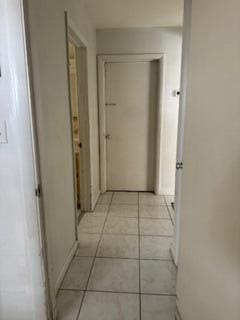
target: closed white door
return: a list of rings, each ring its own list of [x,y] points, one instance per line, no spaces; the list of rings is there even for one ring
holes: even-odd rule
[[[144,62],[114,62],[105,64],[105,86],[107,149],[107,190],[152,191],[153,191],[155,183],[155,144],[156,112],[158,92],[158,61]]]

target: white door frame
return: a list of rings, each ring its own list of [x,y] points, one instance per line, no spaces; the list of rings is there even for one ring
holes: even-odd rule
[[[44,279],[45,295],[47,314],[47,319],[54,319],[55,315],[55,311],[54,306],[55,304],[54,289],[51,283],[49,275],[49,256],[47,246],[46,226],[42,192],[42,185],[40,165],[39,143],[37,131],[36,109],[35,100],[33,80],[32,54],[31,51],[30,30],[28,4],[26,0],[19,0],[22,10],[23,27],[22,29],[23,31],[26,50],[26,60],[27,80],[28,84],[29,106],[30,115],[29,120],[31,126],[32,142],[32,146],[33,166],[35,177],[35,186],[36,204],[38,224],[38,229],[39,243],[41,255],[42,265],[42,271]]]
[[[80,150],[80,189],[81,211],[92,211],[91,184],[90,147],[90,125],[89,114],[88,91],[88,75],[87,56],[88,44],[84,37],[78,33],[75,29],[73,24],[68,16],[67,12],[65,10],[66,41],[67,55],[68,58],[68,40],[72,41],[76,47],[77,51],[77,68],[78,90],[78,105],[79,117],[80,139],[82,144],[82,148]],[[69,91],[69,104],[70,108],[69,112],[72,120],[72,114],[70,92],[69,65],[67,60],[68,79]],[[70,122],[71,128],[72,142],[73,164],[73,168],[75,167],[74,154],[73,132],[72,127],[72,121]],[[74,185],[75,201],[76,199],[76,195],[75,184],[73,180]],[[73,173],[73,179],[74,177],[74,171]],[[77,227],[77,220],[76,225]],[[76,215],[77,218],[77,212]]]
[[[156,165],[155,178],[155,185],[154,192],[159,195],[160,191],[160,183],[161,165],[160,161],[161,149],[162,121],[161,114],[162,108],[164,101],[164,72],[165,62],[164,64],[165,57],[163,53],[156,54],[137,54],[99,55],[98,58],[98,83],[99,105],[99,125],[100,147],[100,187],[101,193],[107,192],[107,167],[106,144],[106,118],[105,103],[106,105],[105,96],[105,64],[108,62],[146,62],[157,61],[159,66],[158,81],[159,85],[158,100],[156,115],[156,155],[155,159]]]
[[[191,28],[191,20],[192,4],[192,0],[184,0],[184,14],[183,33],[182,54],[181,77],[180,99],[179,106],[178,129],[177,145],[177,149],[176,162],[183,162],[183,154],[184,132],[184,122],[185,118],[186,98],[187,94],[188,74],[188,66],[190,46]],[[178,265],[180,234],[181,203],[182,179],[182,170],[176,170],[175,181],[175,221],[174,226],[175,230],[174,235],[174,240],[172,249],[172,253],[175,264]]]

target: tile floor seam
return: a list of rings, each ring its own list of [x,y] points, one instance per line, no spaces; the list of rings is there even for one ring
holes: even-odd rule
[[[150,234],[140,234],[141,237],[158,237],[169,238],[173,238],[173,235],[158,235],[154,234],[156,235]],[[113,235],[119,236],[123,235],[124,236],[138,236],[138,234],[128,233],[103,233],[103,235],[110,235],[115,236]],[[94,235],[92,234],[98,235],[102,235],[99,233],[83,233],[85,234]],[[171,220],[169,219],[164,219],[167,220]],[[159,220],[161,219],[157,219],[155,220]]]
[[[61,289],[58,291],[67,291],[84,292],[84,291],[89,292],[110,293],[125,294],[129,294],[138,295],[140,294],[136,292],[126,291],[112,291],[91,289],[86,290],[74,289]],[[176,297],[176,294],[172,294],[156,293],[149,293],[145,292],[147,293],[141,293],[141,295],[148,295],[161,296],[165,296]]]
[[[82,299],[80,305],[77,315],[76,320],[79,320],[80,315],[81,311],[83,305],[87,290],[90,279],[94,266],[98,249],[103,235],[103,231],[109,214],[114,194],[114,191],[111,197],[111,200],[109,201],[107,213],[105,217],[104,222],[100,235],[100,239],[99,239],[95,253],[94,257],[93,255],[93,261],[90,270],[88,278],[86,284]]]
[[[172,294],[158,293],[142,293],[127,291],[121,291],[105,290],[99,290],[93,289],[90,289],[86,290],[86,292],[90,292],[105,293],[111,293],[124,294],[128,294],[139,295],[137,296],[141,295],[145,295],[152,296],[150,295],[159,296],[163,296],[176,297],[176,294]],[[75,288],[75,291],[79,291],[81,290],[76,290]]]
[[[174,223],[171,215],[170,212],[169,206],[167,204],[168,215],[169,213],[170,219],[171,220],[173,227],[174,225]]]

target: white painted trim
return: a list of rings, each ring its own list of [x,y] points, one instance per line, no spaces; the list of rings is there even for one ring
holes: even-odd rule
[[[32,137],[33,159],[34,160],[33,164],[35,176],[35,187],[40,186],[40,190],[42,187],[42,182],[41,178],[40,165],[39,144],[37,130],[36,110],[34,90],[33,71],[32,61],[31,42],[30,34],[29,15],[28,4],[27,0],[21,0],[21,5],[23,25],[23,35],[25,43],[25,47],[27,78],[28,85],[29,105],[31,128]],[[47,311],[47,316],[49,319],[54,318],[54,306],[55,300],[52,295],[53,295],[53,288],[52,284],[50,280],[49,271],[49,254],[47,248],[46,226],[44,209],[43,202],[43,197],[38,197],[40,198],[35,198],[36,202],[38,226],[39,241],[41,257],[42,261],[42,271],[44,283],[45,291],[45,295]]]
[[[96,199],[93,199],[91,211],[94,211],[97,204],[97,202],[99,198],[100,194],[100,190],[99,190],[95,198]]]
[[[78,247],[78,241],[76,240],[71,249],[66,259],[61,271],[60,272],[58,278],[56,282],[55,289],[55,295],[57,295],[58,291],[60,288],[62,282],[66,273],[73,258],[75,254]]]
[[[179,311],[178,306],[176,306],[175,319],[178,320],[182,320],[182,318]]]
[[[192,0],[184,0],[184,17],[183,32],[182,55],[181,78],[180,98],[179,107],[178,129],[177,148],[177,153],[176,162],[183,162],[183,151],[184,129],[185,111],[186,103],[186,99],[188,80],[188,62],[190,46],[191,24]],[[182,179],[182,170],[176,170],[175,189],[175,208],[174,239],[172,248],[174,261],[177,266],[178,264],[179,251],[180,239],[180,229],[181,201]],[[183,171],[184,169],[184,163],[183,165]]]
[[[99,126],[100,148],[100,187],[101,193],[106,192],[107,188],[107,173],[106,141],[105,137],[106,131],[105,99],[105,63],[110,62],[142,62],[159,61],[159,92],[157,109],[156,138],[156,170],[155,174],[156,178],[155,183],[155,188],[154,190],[156,194],[160,194],[161,166],[161,154],[162,146],[161,142],[162,128],[162,122],[161,113],[164,101],[164,81],[165,57],[163,53],[156,54],[139,54],[105,55],[98,55],[98,83],[99,105]]]

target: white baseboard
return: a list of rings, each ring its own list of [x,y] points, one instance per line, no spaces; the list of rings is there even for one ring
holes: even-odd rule
[[[160,195],[167,195],[165,196],[170,195],[174,195],[174,191],[170,190],[167,188],[160,187],[159,192]]]
[[[65,262],[60,273],[56,282],[55,289],[55,294],[56,296],[60,287],[66,272],[74,256],[78,246],[78,241],[75,241],[74,245],[73,245]]]
[[[176,267],[179,266],[177,264],[175,252],[175,247],[174,249],[175,244],[173,243],[170,248],[170,253],[173,261]]]
[[[93,198],[92,203],[91,206],[93,212],[95,208],[98,200],[101,193],[100,190],[99,190],[96,195],[94,199]]]

